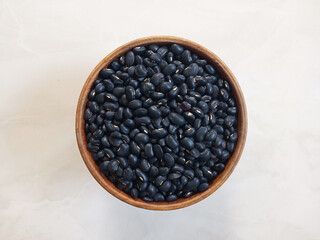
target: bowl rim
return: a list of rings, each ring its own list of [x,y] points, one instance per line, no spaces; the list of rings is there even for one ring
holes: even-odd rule
[[[90,74],[84,84],[79,97],[76,112],[75,128],[78,147],[82,157],[87,167],[92,175],[101,186],[111,194],[117,198],[133,206],[151,210],[174,210],[192,205],[204,199],[216,191],[230,176],[239,161],[245,145],[248,125],[247,120],[247,113],[245,101],[243,94],[238,82],[226,64],[215,54],[201,45],[188,39],[172,36],[150,36],[137,39],[126,43],[115,49],[100,61]],[[231,86],[231,90],[236,102],[238,110],[238,140],[234,152],[231,156],[224,170],[210,183],[209,187],[206,191],[194,194],[193,196],[186,198],[180,198],[171,202],[146,202],[139,198],[135,199],[119,189],[100,172],[98,167],[92,158],[90,153],[87,149],[86,135],[84,129],[85,121],[83,117],[89,92],[101,69],[107,66],[113,61],[134,47],[139,46],[153,44],[165,45],[175,43],[182,45],[198,55],[204,58],[216,68],[222,78],[227,80]]]

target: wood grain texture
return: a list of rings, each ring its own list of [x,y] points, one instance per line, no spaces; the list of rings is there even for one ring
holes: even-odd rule
[[[104,189],[117,198],[127,203],[137,207],[153,210],[171,210],[186,207],[196,203],[207,197],[216,191],[227,179],[231,174],[236,166],[241,156],[245,144],[247,132],[247,112],[244,97],[239,85],[235,77],[225,63],[213,53],[204,47],[196,43],[186,39],[170,36],[152,36],[138,39],[127,43],[116,49],[104,58],[93,70],[87,79],[82,89],[78,102],[76,113],[76,134],[78,146],[83,159],[86,165],[93,176]],[[101,173],[98,167],[95,163],[86,147],[87,143],[84,127],[85,121],[83,117],[89,92],[101,69],[106,67],[113,61],[129,50],[137,46],[153,44],[165,45],[166,44],[177,43],[193,51],[214,65],[221,77],[229,82],[231,86],[233,95],[236,101],[238,112],[238,141],[234,152],[228,162],[224,171],[210,184],[209,189],[201,193],[198,193],[186,199],[178,199],[172,202],[146,202],[140,199],[135,199],[120,190]]]

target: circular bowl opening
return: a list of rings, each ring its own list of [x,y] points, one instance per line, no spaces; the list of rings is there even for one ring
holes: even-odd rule
[[[236,166],[241,156],[245,144],[247,132],[247,114],[245,102],[241,89],[235,77],[225,63],[213,53],[204,47],[196,43],[186,39],[169,36],[154,36],[137,39],[127,43],[117,48],[104,58],[93,70],[87,79],[82,89],[78,102],[76,113],[76,134],[78,146],[83,159],[86,165],[93,176],[102,187],[117,198],[127,203],[137,207],[153,210],[171,210],[186,207],[196,203],[207,197],[217,190],[227,179],[231,174]],[[197,193],[190,197],[184,199],[180,198],[172,202],[147,202],[138,198],[134,199],[124,192],[120,190],[101,173],[87,148],[86,136],[84,126],[85,126],[84,113],[89,92],[101,69],[106,68],[109,64],[134,47],[152,44],[164,45],[177,43],[189,49],[205,59],[214,66],[222,78],[228,81],[231,86],[231,90],[235,100],[238,111],[237,117],[238,121],[238,139],[235,150],[226,165],[224,170],[210,184],[208,189],[203,192]]]

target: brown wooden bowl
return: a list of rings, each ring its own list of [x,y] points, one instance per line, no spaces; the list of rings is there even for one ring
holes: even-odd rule
[[[93,70],[86,81],[81,92],[78,102],[76,114],[76,133],[78,145],[83,159],[86,165],[93,176],[103,188],[117,198],[127,203],[140,208],[155,210],[171,210],[186,207],[198,202],[207,197],[218,189],[227,179],[230,176],[237,164],[244,148],[247,132],[247,114],[245,102],[241,89],[235,77],[227,66],[222,60],[209,50],[198,44],[189,40],[181,38],[169,36],[154,36],[137,39],[127,43],[116,49],[104,58]],[[229,82],[231,86],[233,95],[235,99],[238,110],[238,139],[235,150],[231,157],[226,165],[225,170],[212,182],[207,190],[185,199],[181,198],[171,202],[146,202],[140,199],[134,199],[124,192],[120,190],[102,174],[92,158],[90,153],[87,149],[87,144],[84,126],[85,126],[84,113],[89,92],[101,69],[105,68],[112,62],[131,49],[138,46],[153,44],[163,45],[172,43],[177,43],[191,50],[199,55],[215,66],[221,77]]]

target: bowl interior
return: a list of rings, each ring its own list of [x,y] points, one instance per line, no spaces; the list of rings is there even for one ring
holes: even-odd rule
[[[134,206],[154,210],[169,210],[176,209],[188,206],[200,201],[216,191],[226,180],[231,174],[239,160],[243,150],[246,138],[247,128],[247,115],[245,103],[243,95],[239,85],[236,79],[227,66],[212,52],[198,44],[189,40],[176,37],[161,36],[143,38],[132,41],[123,45],[112,52],[101,61],[94,69],[89,76],[84,85],[79,98],[76,115],[76,134],[79,149],[86,165],[93,176],[99,183],[104,188],[110,193],[119,199]],[[87,143],[84,127],[85,123],[83,117],[90,90],[94,82],[98,77],[100,70],[106,67],[112,62],[131,49],[138,46],[153,44],[163,45],[177,43],[189,49],[205,59],[213,65],[219,73],[221,77],[229,82],[233,96],[234,96],[238,110],[238,140],[234,152],[226,165],[225,170],[217,176],[210,185],[208,190],[194,195],[185,199],[178,199],[172,202],[146,202],[140,199],[135,199],[120,190],[101,173],[95,163],[86,147]]]

